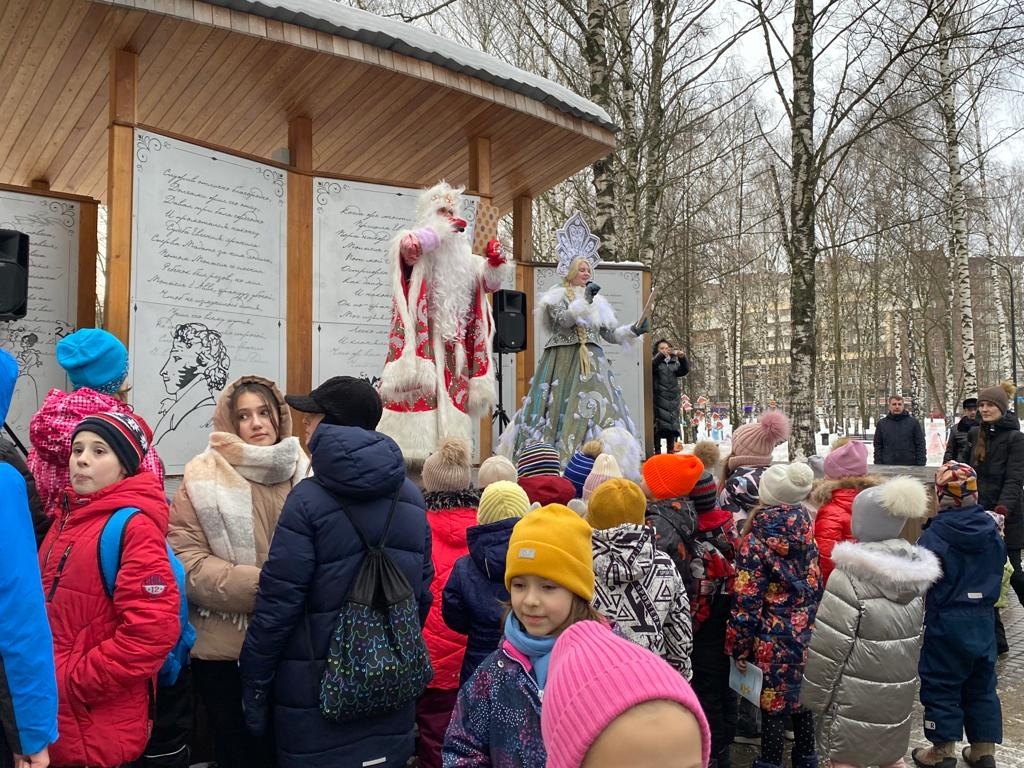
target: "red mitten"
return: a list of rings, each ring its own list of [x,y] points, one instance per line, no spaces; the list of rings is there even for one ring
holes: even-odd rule
[[[1004,518],[1008,516],[1009,512],[1008,508],[1003,505],[997,505],[993,511],[997,514],[1004,517]]]
[[[486,250],[486,257],[489,265],[493,267],[499,267],[506,263],[506,261],[502,252],[502,247],[500,241],[496,239],[492,239],[487,243]]]
[[[408,234],[401,239],[400,246],[400,255],[404,263],[410,266],[415,264],[419,259],[422,253],[422,247],[419,239],[413,234]]]

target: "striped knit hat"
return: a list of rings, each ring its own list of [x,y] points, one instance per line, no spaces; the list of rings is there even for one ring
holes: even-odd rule
[[[696,484],[690,492],[689,497],[693,504],[695,510],[698,515],[707,513],[713,511],[717,505],[717,485],[713,475],[710,471],[705,470],[701,475]]]
[[[581,498],[583,493],[583,486],[593,467],[595,458],[587,455],[580,450],[574,453],[567,462],[564,473],[564,477],[572,483],[576,491],[576,497]]]
[[[584,482],[581,499],[588,502],[595,490],[604,482],[610,479],[624,477],[614,456],[602,453],[595,459],[593,468]]]
[[[135,475],[139,470],[141,463],[149,448],[152,437],[152,432],[147,423],[140,416],[111,412],[103,412],[88,416],[78,423],[73,432],[72,443],[79,432],[87,431],[96,434],[106,442],[117,457],[127,475]]]
[[[517,462],[517,473],[519,478],[544,475],[561,475],[561,466],[558,452],[551,443],[535,442],[525,447],[519,455]]]

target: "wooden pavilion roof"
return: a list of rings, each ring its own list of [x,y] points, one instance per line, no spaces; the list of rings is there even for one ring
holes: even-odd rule
[[[448,58],[399,53],[309,24],[298,24],[195,0],[0,0],[0,171],[0,183],[24,186],[43,178],[56,190],[104,199],[106,195],[110,51],[123,48],[138,52],[138,123],[150,129],[267,160],[288,143],[288,121],[303,114],[312,120],[315,172],[418,186],[444,178],[460,184],[468,181],[468,139],[480,136],[491,138],[491,191],[496,205],[506,212],[517,195],[536,195],[607,153],[615,141],[605,114],[595,106],[588,112],[572,102],[543,94],[534,75],[528,89],[507,80],[507,89],[476,67],[473,75]]]

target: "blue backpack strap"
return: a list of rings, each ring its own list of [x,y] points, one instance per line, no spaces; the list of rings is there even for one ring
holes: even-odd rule
[[[124,536],[127,523],[134,515],[140,512],[139,508],[125,507],[117,510],[108,518],[104,525],[99,538],[98,553],[101,578],[105,591],[109,597],[113,597],[116,580],[121,560]]]

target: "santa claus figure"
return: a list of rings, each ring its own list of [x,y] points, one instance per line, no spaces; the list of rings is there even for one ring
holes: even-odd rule
[[[384,412],[377,429],[395,439],[408,462],[422,461],[433,451],[441,438],[450,437],[472,438],[472,419],[488,414],[496,402],[495,372],[491,359],[493,318],[486,294],[500,288],[507,267],[498,240],[488,242],[485,259],[472,253],[466,221],[461,218],[462,190],[442,182],[420,195],[415,228],[397,233],[388,249],[393,301],[393,313],[387,358],[379,386]]]

